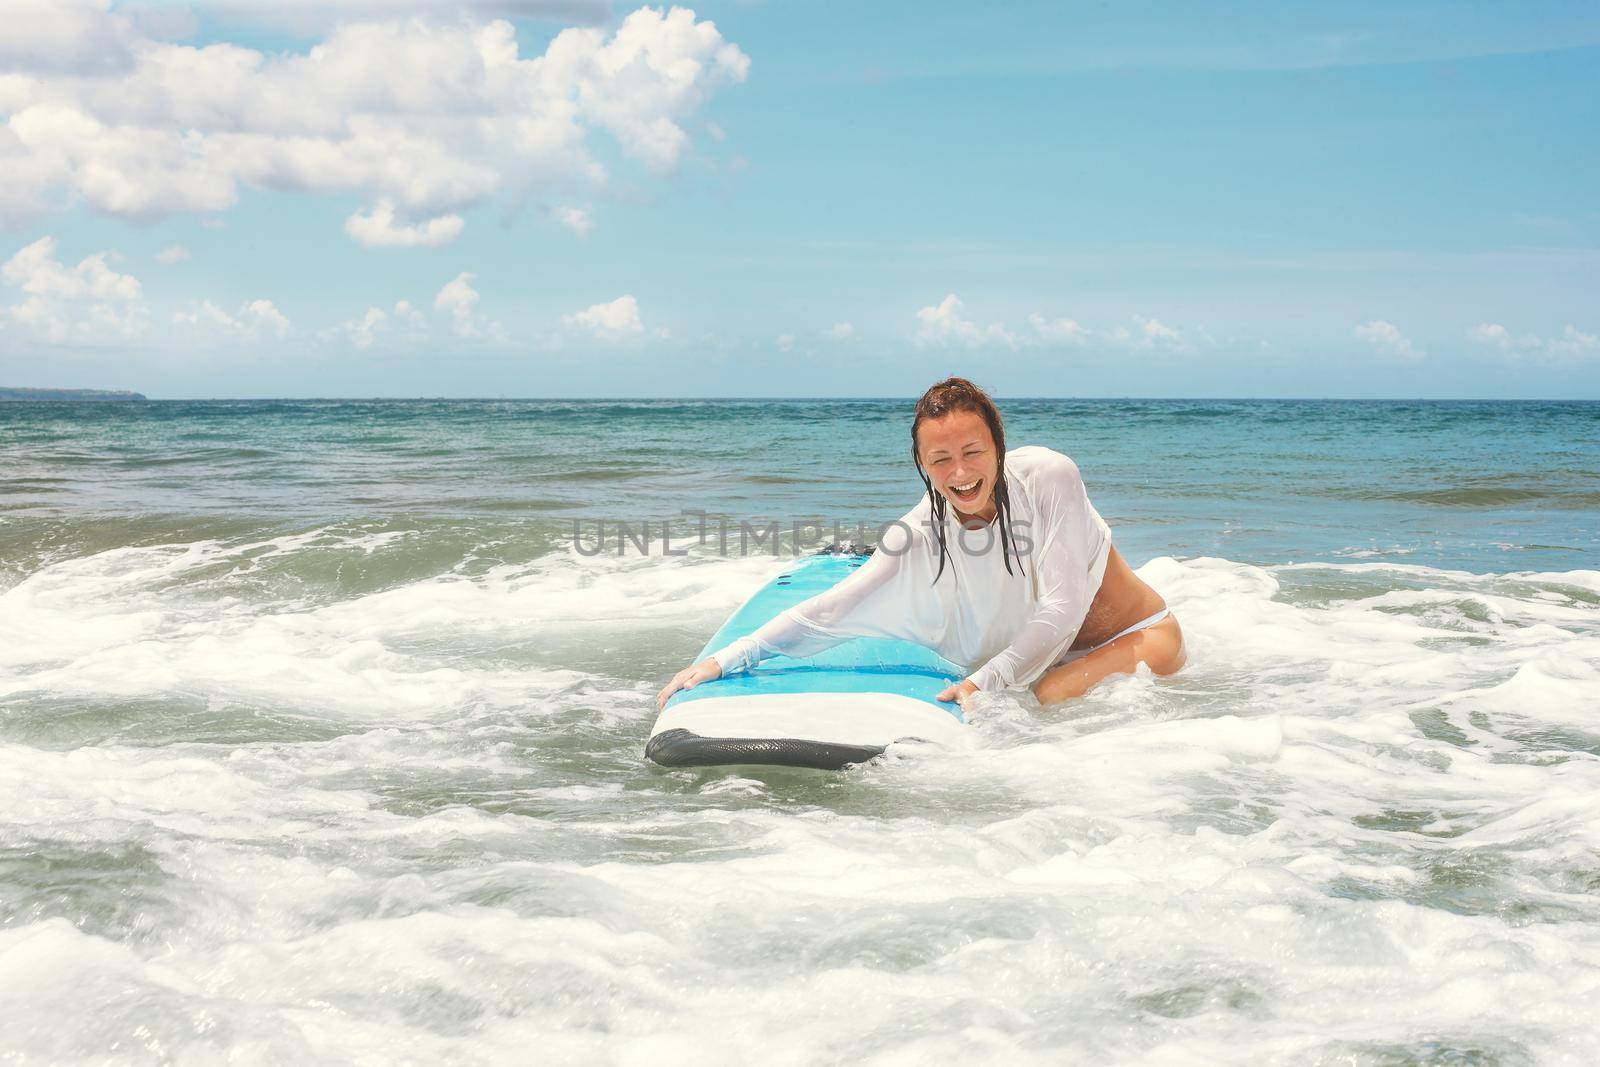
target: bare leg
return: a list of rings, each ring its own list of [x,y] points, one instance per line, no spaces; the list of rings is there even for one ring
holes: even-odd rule
[[[1170,675],[1183,667],[1186,658],[1181,631],[1175,616],[1170,615],[1159,623],[1119,638],[1071,663],[1047,671],[1033,686],[1034,694],[1041,704],[1049,704],[1081,696],[1100,681],[1112,675],[1133,673],[1140,663],[1147,664],[1156,675]]]

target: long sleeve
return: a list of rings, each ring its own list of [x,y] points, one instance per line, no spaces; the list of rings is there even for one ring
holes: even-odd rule
[[[907,528],[891,525],[885,532],[878,548],[856,571],[835,586],[783,612],[752,633],[738,639],[712,654],[725,674],[747,670],[766,658],[780,654],[793,657],[810,656],[855,637],[883,637],[921,640],[926,636],[911,632],[919,612],[914,600],[922,590],[911,590],[915,574],[921,570],[910,557],[917,547]]]
[[[1033,526],[1027,532],[1035,541],[1033,554],[1038,602],[1035,612],[1020,629],[1013,641],[969,677],[980,690],[992,691],[1033,682],[1068,649],[1076,637],[1099,586],[1109,551],[1109,538],[1105,526],[1089,502],[1077,465],[1068,457],[1056,454],[1036,472],[1034,485],[1036,504]]]

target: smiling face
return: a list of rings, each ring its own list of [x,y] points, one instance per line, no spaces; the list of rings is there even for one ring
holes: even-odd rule
[[[993,495],[998,473],[999,459],[988,425],[979,414],[968,411],[956,411],[938,418],[925,420],[917,428],[918,461],[933,486],[955,510],[961,520],[975,518],[988,523],[996,513]]]

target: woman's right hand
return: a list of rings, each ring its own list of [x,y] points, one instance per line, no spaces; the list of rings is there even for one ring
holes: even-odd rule
[[[721,677],[722,673],[720,665],[714,657],[709,657],[699,663],[685,668],[676,674],[673,678],[661,691],[658,696],[658,710],[664,709],[665,703],[676,691],[691,689],[700,683]]]

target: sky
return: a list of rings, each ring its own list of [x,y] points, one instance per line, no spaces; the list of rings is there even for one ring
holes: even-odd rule
[[[108,0],[0,0],[0,385],[134,389],[152,397],[463,396],[903,396],[960,373],[1005,396],[1600,397],[1600,2],[938,3],[724,0],[690,8],[634,7],[597,0],[112,2]]]

